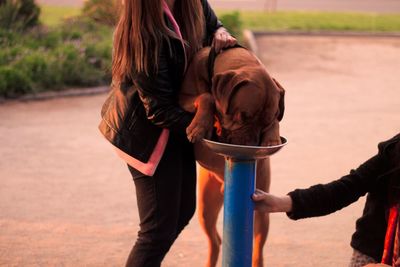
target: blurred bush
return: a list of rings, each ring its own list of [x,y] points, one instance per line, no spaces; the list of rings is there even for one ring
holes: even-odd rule
[[[35,8],[34,0],[0,0],[0,96],[7,97],[16,97],[23,94],[40,92],[47,90],[61,90],[67,87],[76,86],[93,86],[107,84],[111,82],[112,36],[112,25],[116,25],[121,0],[86,0],[81,16],[66,19],[55,27],[47,27],[43,25],[38,25],[38,16],[41,9]],[[238,12],[225,14],[220,17],[227,29],[238,38],[241,34],[242,23]],[[18,15],[21,19],[22,24],[18,24]]]
[[[238,11],[233,11],[235,12],[227,13],[223,14],[219,16],[219,18],[223,24],[226,29],[235,37],[240,39],[242,34],[242,25],[243,23],[241,19],[240,14]]]
[[[121,7],[121,0],[89,0],[85,2],[82,12],[82,16],[89,18],[101,24],[112,26],[116,25],[118,21],[119,12]]]
[[[98,24],[90,20],[82,18],[73,18],[65,21],[56,28],[36,27],[26,32],[12,32],[8,30],[0,29],[0,96],[11,98],[27,93],[34,93],[46,90],[61,90],[66,87],[77,86],[91,86],[107,84],[111,81],[111,73],[112,31],[111,27]]]
[[[40,10],[39,6],[35,4],[34,0],[0,0],[0,28],[13,31],[21,31],[26,30],[39,24],[39,20]]]
[[[0,66],[0,95],[7,97],[15,97],[23,94],[32,91],[32,83],[30,79],[25,76],[23,72],[21,72],[17,67]]]
[[[49,53],[44,51],[35,51],[25,55],[17,60],[13,65],[25,75],[31,82],[31,92],[38,92],[43,91],[47,89],[57,89],[62,88],[63,82],[62,77],[60,71],[59,63],[56,58]]]

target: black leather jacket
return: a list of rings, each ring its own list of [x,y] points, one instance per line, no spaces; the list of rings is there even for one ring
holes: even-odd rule
[[[313,186],[307,189],[297,189],[289,193],[293,201],[293,205],[292,212],[287,215],[292,219],[296,219],[326,215],[349,205],[368,193],[362,217],[357,220],[356,225],[356,230],[352,237],[351,246],[355,249],[373,258],[379,263],[382,256],[385,236],[387,225],[388,208],[392,202],[398,203],[400,200],[400,133],[394,137],[386,141],[379,144],[379,153],[345,176],[340,179],[327,184]]]
[[[171,131],[186,136],[185,131],[194,116],[180,108],[178,104],[178,94],[183,80],[185,59],[184,52],[182,44],[179,40],[170,38],[171,47],[172,53],[170,53],[166,39],[163,43],[160,50],[158,71],[147,76],[143,73],[139,73],[135,74],[132,81],[129,81],[117,86],[112,84],[110,93],[103,105],[101,113],[102,119],[99,126],[101,133],[114,145],[126,153],[144,162],[147,162],[155,146],[163,128],[167,128]],[[206,28],[205,45],[210,43],[216,30],[223,25],[218,20],[218,19],[206,0],[201,0],[202,2]],[[168,19],[165,20],[169,28],[174,29]]]

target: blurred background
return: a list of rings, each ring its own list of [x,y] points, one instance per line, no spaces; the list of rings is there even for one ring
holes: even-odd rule
[[[136,237],[138,219],[134,187],[127,169],[97,130],[101,109],[110,81],[112,34],[120,3],[114,0],[0,0],[0,266],[122,266]],[[248,42],[250,37],[242,32],[250,29],[253,48],[268,70],[286,89],[286,109],[280,132],[290,143],[272,159],[272,193],[283,194],[298,187],[307,187],[315,183],[324,183],[338,178],[376,153],[376,144],[400,132],[400,0],[230,0],[209,0],[211,5],[226,27],[242,42]],[[265,250],[266,266],[332,266],[347,266],[352,251],[349,244],[355,221],[361,215],[365,198],[349,207],[329,216],[292,222],[283,214],[273,214],[270,233]],[[203,267],[207,248],[206,240],[195,216],[165,259],[163,267]],[[222,217],[217,225],[221,231]]]
[[[110,81],[111,44],[112,28],[116,22],[120,1],[110,0],[67,1],[41,0],[36,2],[32,0],[1,0],[0,5],[0,73],[0,97],[10,98],[29,93],[36,93],[48,90],[61,90],[69,87],[107,85]],[[231,1],[215,0],[210,2],[227,28],[240,38],[243,29],[262,31],[286,31],[290,30],[313,31],[320,30],[378,32],[398,32],[400,25],[400,19],[396,12],[400,12],[400,4],[399,0],[365,1],[353,0],[349,1],[337,0],[326,1],[318,0],[278,0],[252,1],[235,0]]]
[[[60,0],[42,0],[35,2],[31,0],[1,0],[0,5],[0,73],[0,97],[10,98],[29,93],[36,93],[48,90],[61,90],[69,87],[106,85],[110,82],[111,43],[112,27],[116,22],[120,1],[110,0],[66,1]],[[311,31],[320,30],[378,32],[398,32],[400,25],[400,18],[396,13],[400,12],[400,0],[364,1],[352,0],[348,1],[338,0],[325,1],[319,0],[275,0],[255,1],[234,0],[230,1],[214,0],[210,2],[227,28],[240,38],[242,29],[262,31],[285,31],[292,30]]]

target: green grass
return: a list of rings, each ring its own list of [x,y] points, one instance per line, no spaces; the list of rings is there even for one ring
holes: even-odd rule
[[[306,31],[315,30],[344,31],[358,31],[381,32],[400,32],[400,14],[385,14],[363,13],[327,12],[276,12],[272,13],[256,11],[239,11],[241,20],[243,24],[242,28],[254,30],[282,31],[287,30],[302,30]],[[45,5],[41,5],[41,20],[45,25],[52,26],[56,26],[61,22],[63,18],[79,15],[82,10],[78,7],[66,7]],[[217,10],[217,14],[220,16],[230,12],[221,10]]]
[[[356,31],[379,32],[400,32],[400,14],[384,14],[362,13],[353,13],[321,12],[276,12],[272,13],[255,11],[240,11],[240,18],[243,23],[241,27],[253,30],[283,31],[288,30],[295,30],[310,31],[314,30],[339,31]],[[216,13],[220,16],[228,12],[219,11]]]
[[[44,24],[48,26],[55,26],[59,25],[62,21],[63,19],[79,15],[81,13],[81,9],[78,7],[74,7],[68,6],[64,7],[62,6],[40,5],[41,10],[40,21]]]

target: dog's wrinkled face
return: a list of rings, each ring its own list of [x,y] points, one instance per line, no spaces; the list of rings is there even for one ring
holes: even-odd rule
[[[241,145],[264,146],[276,145],[281,143],[279,132],[279,121],[282,119],[284,110],[284,89],[274,80],[269,77],[265,70],[255,69],[241,73],[236,72],[232,73],[225,73],[215,79],[216,84],[215,89],[217,115],[216,124],[218,139],[221,142]],[[217,86],[222,86],[218,90]]]

